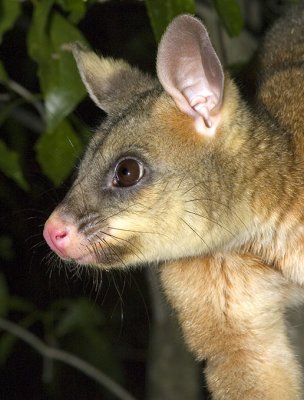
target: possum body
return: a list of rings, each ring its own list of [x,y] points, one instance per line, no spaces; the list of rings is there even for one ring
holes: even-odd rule
[[[288,307],[302,302],[304,277],[304,182],[304,9],[297,7],[276,24],[266,37],[260,52],[257,89],[253,103],[246,104],[233,80],[224,72],[204,27],[197,19],[187,15],[177,17],[168,28],[159,46],[157,62],[158,80],[144,74],[123,61],[102,58],[76,44],[71,47],[83,81],[92,100],[107,113],[107,117],[91,139],[71,189],[46,222],[44,236],[52,250],[65,260],[82,265],[94,265],[105,270],[158,262],[164,291],[178,316],[186,342],[199,360],[207,360],[206,375],[209,388],[215,400],[293,400],[302,398],[300,368],[287,336],[285,313]]]

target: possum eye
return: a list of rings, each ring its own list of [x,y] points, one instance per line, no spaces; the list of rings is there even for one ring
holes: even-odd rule
[[[144,170],[143,166],[140,162],[133,158],[126,158],[119,161],[116,166],[114,175],[113,184],[114,186],[123,187],[129,187],[134,185],[138,183],[143,176]]]

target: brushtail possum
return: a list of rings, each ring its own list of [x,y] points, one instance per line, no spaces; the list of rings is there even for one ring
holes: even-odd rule
[[[51,249],[63,259],[76,264],[92,265],[107,270],[158,262],[163,288],[179,319],[186,343],[199,360],[207,360],[205,375],[214,400],[285,400],[302,399],[301,370],[288,338],[284,315],[288,307],[302,302],[304,277],[304,184],[304,7],[296,9],[276,24],[266,37],[259,56],[258,84],[254,100],[249,105],[242,97],[236,84],[223,69],[202,23],[190,15],[179,16],[170,24],[159,45],[157,60],[157,80],[122,61],[100,57],[75,43],[72,49],[82,79],[92,100],[107,113],[107,118],[92,137],[79,168],[75,181],[64,199],[45,223],[44,236]]]

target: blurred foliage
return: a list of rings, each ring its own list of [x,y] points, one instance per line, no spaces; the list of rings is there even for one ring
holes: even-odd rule
[[[170,0],[145,0],[149,16],[156,40],[159,41],[165,29],[172,19],[178,15],[183,13],[194,14],[196,9],[194,0],[178,0],[174,1]]]
[[[244,22],[241,12],[240,6],[237,0],[213,0],[213,3],[216,9],[221,20],[227,31],[230,36],[238,36],[243,28]]]
[[[113,350],[106,326],[106,320],[100,308],[92,303],[88,298],[80,297],[76,299],[63,298],[53,302],[44,310],[39,309],[33,304],[20,297],[10,295],[4,276],[0,273],[0,318],[7,317],[12,313],[17,313],[19,317],[18,322],[19,326],[29,330],[35,326],[39,326],[41,331],[40,336],[42,336],[45,343],[53,348],[64,348],[71,351],[84,360],[89,360],[91,364],[113,378],[118,382],[122,382],[122,373],[118,358]],[[0,367],[5,365],[14,350],[18,338],[9,331],[4,333],[0,337]],[[47,373],[43,372],[49,382],[52,382],[61,367],[55,365],[49,366],[54,362],[50,359],[45,362],[44,368],[48,369]],[[55,390],[54,397],[59,398]]]
[[[0,43],[1,43],[4,33],[8,30],[12,28],[21,11],[21,2],[16,0],[4,0],[1,2],[0,11]]]

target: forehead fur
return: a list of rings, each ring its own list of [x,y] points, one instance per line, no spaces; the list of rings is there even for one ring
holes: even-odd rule
[[[197,134],[194,128],[192,119],[180,111],[176,106],[173,100],[156,85],[155,89],[150,91],[143,96],[138,97],[126,110],[108,118],[98,129],[90,144],[90,158],[93,154],[102,157],[103,163],[107,164],[112,162],[119,157],[125,154],[134,152],[139,157],[143,156],[153,163],[176,163],[176,159],[179,159],[181,154],[189,155],[186,159],[185,164],[193,162],[196,158],[196,154],[201,156],[202,150],[206,142],[206,138]]]

